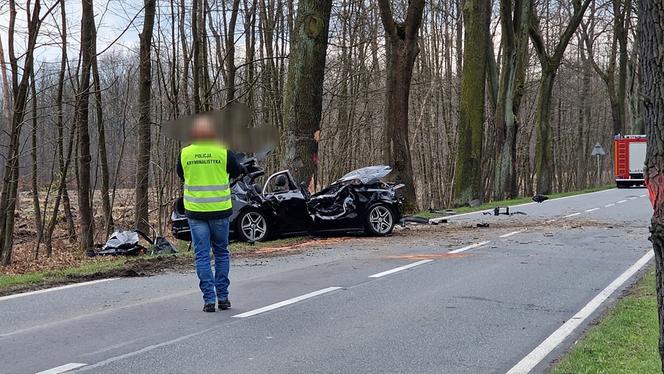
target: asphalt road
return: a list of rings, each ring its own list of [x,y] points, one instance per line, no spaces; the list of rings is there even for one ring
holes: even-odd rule
[[[152,277],[117,279],[9,298],[0,298],[0,373],[57,373],[69,370],[98,373],[495,373],[544,372],[617,297],[636,280],[650,259],[647,229],[651,209],[644,189],[612,190],[511,208],[527,214],[495,217],[476,213],[449,218],[450,224],[401,230],[388,238],[358,238],[306,250],[288,256],[234,260],[231,277],[232,310],[204,314],[194,272],[170,273]],[[489,228],[477,228],[476,223],[489,223]]]

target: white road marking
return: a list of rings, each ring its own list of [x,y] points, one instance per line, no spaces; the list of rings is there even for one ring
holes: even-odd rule
[[[22,334],[64,324],[82,320],[95,316],[98,316],[106,314],[115,313],[120,310],[125,310],[136,307],[180,297],[196,293],[198,293],[197,289],[188,291],[178,292],[155,298],[149,299],[145,299],[135,303],[128,304],[107,308],[90,313],[78,315],[68,318],[60,320],[57,320],[38,325],[34,325],[21,329],[9,332],[4,332],[0,331],[0,338],[4,338],[15,335]]]
[[[641,198],[648,196],[645,194],[643,194],[638,197],[642,197]]]
[[[434,261],[430,259],[426,259],[428,260],[423,260],[419,261],[403,266],[399,267],[389,270],[374,274],[369,276],[371,278],[378,278],[391,274],[417,266],[430,262]]]
[[[584,211],[586,212],[591,212],[601,209],[599,208],[591,208],[593,209],[588,209]]]
[[[621,200],[616,202],[619,204],[621,204],[626,202],[628,200]]]
[[[91,285],[111,281],[119,278],[110,278],[108,279],[103,279],[86,282],[71,284],[63,286],[56,287],[38,290],[29,292],[21,293],[0,297],[0,301],[4,301],[17,298],[45,293],[55,291]]]
[[[54,374],[65,373],[65,372],[86,366],[88,364],[82,363],[70,363],[56,367],[37,373],[38,374]]]
[[[454,215],[446,216],[430,219],[430,221],[438,223],[442,221],[447,219],[482,213],[492,211],[492,209],[486,209],[472,212],[464,213]],[[566,196],[555,198],[548,200],[548,203],[566,199],[582,197],[595,194],[603,193],[616,190],[616,188],[609,189],[598,191],[581,194]],[[534,202],[522,203],[524,204],[511,205],[510,208],[513,208],[527,206],[538,203]]]
[[[489,241],[482,241],[484,242],[477,243],[451,251],[448,253],[454,254],[459,253],[472,249],[480,247],[489,243],[491,242]]]
[[[630,197],[627,199],[632,200],[634,200],[638,198],[636,197]]]
[[[501,238],[506,238],[523,232],[527,230],[524,229],[522,230],[515,231],[508,233],[498,236]]]
[[[606,208],[615,206],[615,203],[612,203],[605,205]]]
[[[569,214],[563,217],[563,218],[567,218],[579,215],[581,214],[580,212],[576,212],[576,213]]]
[[[507,372],[507,374],[523,374],[528,373],[559,345],[579,326],[591,315],[617,290],[652,259],[654,255],[653,251],[649,250],[648,252],[597,295],[577,313],[573,317],[568,320],[531,352]]]
[[[317,296],[334,291],[341,289],[341,287],[330,287],[323,289],[306,294],[260,308],[246,312],[231,316],[237,318],[244,318],[252,316],[273,310],[279,308],[301,301]]]

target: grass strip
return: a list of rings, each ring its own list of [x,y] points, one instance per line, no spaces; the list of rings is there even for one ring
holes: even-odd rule
[[[662,373],[658,349],[658,320],[654,270],[650,270],[640,282],[604,316],[597,323],[588,330],[586,334],[551,370],[551,374],[608,373]]]

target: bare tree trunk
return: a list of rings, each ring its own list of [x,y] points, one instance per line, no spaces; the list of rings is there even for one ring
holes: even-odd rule
[[[94,239],[94,221],[92,203],[91,168],[90,140],[89,131],[89,117],[90,74],[94,52],[93,38],[95,33],[93,0],[82,0],[81,27],[81,44],[80,48],[81,60],[81,72],[76,104],[75,117],[78,133],[78,195],[81,231],[81,236],[79,244],[80,249],[84,251],[92,247]]]
[[[402,23],[395,21],[390,3],[386,0],[379,0],[380,15],[386,35],[387,65],[385,127],[386,139],[385,158],[388,163],[394,166],[396,182],[405,184],[404,193],[406,209],[411,211],[417,209],[417,203],[409,137],[409,101],[414,63],[419,52],[418,35],[424,9],[424,0],[411,1],[405,12],[405,19]]]
[[[226,35],[225,45],[226,53],[225,59],[226,77],[226,102],[229,103],[235,101],[236,93],[235,78],[236,74],[235,57],[235,30],[239,8],[239,4],[240,0],[234,0],[232,6],[230,18]],[[244,36],[248,38],[248,35]]]
[[[149,179],[151,144],[151,84],[152,77],[150,55],[154,21],[155,16],[156,0],[144,0],[145,17],[142,31],[140,35],[139,76],[140,83],[138,104],[139,108],[138,138],[135,196],[135,227],[145,233],[149,233]]]
[[[101,175],[101,193],[102,207],[104,218],[104,232],[107,237],[112,232],[114,225],[112,208],[110,202],[109,190],[110,188],[110,180],[105,131],[105,126],[103,120],[103,104],[101,92],[101,84],[99,75],[98,64],[96,53],[96,36],[93,40],[94,50],[95,50],[92,63],[92,71],[94,87],[96,123],[97,127],[99,160]]]
[[[300,0],[294,30],[291,41],[287,83],[284,101],[284,114],[285,126],[282,136],[283,164],[291,168],[296,181],[311,185],[316,169],[315,159],[318,151],[318,145],[314,135],[320,128],[322,105],[323,85],[329,25],[332,0]]]
[[[201,106],[200,89],[201,64],[200,57],[201,42],[199,32],[199,0],[192,0],[191,15],[192,52],[193,58],[192,92],[194,105],[194,113],[200,113],[202,110]]]
[[[5,265],[10,265],[12,256],[14,224],[19,172],[19,151],[21,130],[24,119],[30,79],[34,65],[33,56],[42,16],[40,12],[41,6],[40,0],[35,1],[32,9],[27,13],[31,16],[27,21],[27,39],[26,52],[23,58],[24,63],[20,71],[14,49],[15,23],[17,14],[15,0],[9,0],[9,6],[10,10],[8,32],[8,40],[9,62],[11,70],[13,107],[9,114],[10,119],[9,144],[8,144],[2,189],[0,196],[0,264]]]
[[[516,178],[516,153],[518,124],[517,119],[520,99],[518,86],[520,77],[525,74],[528,40],[528,30],[532,4],[532,0],[518,0],[514,2],[514,11],[512,15],[512,0],[501,0],[501,12],[503,47],[503,55],[495,117],[497,134],[496,141],[500,148],[496,165],[494,197],[498,199],[506,199],[515,197],[518,193],[518,188]],[[488,49],[494,49],[491,44]]]
[[[459,138],[453,192],[455,203],[459,205],[482,197],[482,150],[484,119],[485,78],[487,61],[486,56],[489,42],[490,2],[483,0],[465,0],[464,8],[464,46],[463,67],[460,98]]]
[[[38,143],[37,142],[37,114],[38,110],[37,99],[37,92],[34,74],[34,68],[31,74],[31,86],[32,122],[31,141],[32,145],[31,150],[31,154],[32,168],[31,173],[32,195],[35,227],[37,234],[37,242],[35,248],[35,258],[38,258],[39,246],[42,240],[44,232],[42,222],[42,215],[40,203],[38,177],[37,152]]]
[[[53,211],[45,233],[45,244],[48,258],[52,255],[52,243],[53,235],[58,219],[58,213],[61,200],[64,199],[68,203],[67,184],[67,177],[68,167],[71,157],[72,143],[75,133],[75,126],[72,126],[72,130],[70,136],[70,145],[66,165],[64,158],[64,138],[63,103],[63,95],[65,78],[65,74],[67,63],[67,30],[65,0],[60,0],[60,7],[61,23],[60,28],[62,43],[60,68],[58,76],[58,84],[56,96],[57,155],[59,175],[58,182],[58,188],[53,207]],[[65,205],[65,216],[68,224],[68,229],[70,237],[76,236],[71,215],[71,211],[66,210],[69,205]]]
[[[661,128],[664,123],[664,92],[661,88],[664,84],[664,68],[661,63],[661,59],[664,54],[664,0],[641,0],[639,9],[640,29],[640,38],[639,42],[640,54],[641,87],[644,100],[643,111],[643,119],[647,136],[647,153],[645,169],[645,179],[654,211],[651,220],[650,237],[655,255],[656,273],[656,285],[659,321],[659,351],[662,364],[664,367],[664,233],[664,135]]]
[[[539,19],[533,10],[530,35],[539,59],[542,73],[539,89],[536,113],[536,144],[535,171],[537,182],[537,193],[546,194],[552,192],[554,175],[553,148],[553,138],[550,121],[554,81],[567,47],[583,18],[585,12],[592,0],[572,0],[574,11],[558,42],[553,50],[553,54],[549,54],[539,26]]]

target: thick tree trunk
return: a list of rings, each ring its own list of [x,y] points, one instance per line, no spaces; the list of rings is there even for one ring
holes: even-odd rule
[[[640,50],[641,86],[644,100],[642,116],[648,140],[645,170],[646,185],[654,208],[650,230],[656,265],[656,284],[659,318],[659,354],[664,367],[664,211],[664,90],[664,67],[662,59],[664,55],[664,0],[640,0],[639,16],[641,30],[639,44]]]
[[[149,180],[151,145],[151,89],[152,77],[150,55],[156,4],[156,0],[144,0],[145,15],[143,29],[140,35],[139,68],[139,94],[138,103],[139,109],[138,132],[138,139],[135,194],[135,227],[144,233],[149,234],[150,230],[149,221]]]
[[[497,159],[495,175],[494,198],[499,199],[507,199],[515,197],[518,192],[516,177],[516,157],[518,124],[517,119],[521,95],[519,86],[522,82],[525,72],[527,54],[529,18],[531,12],[532,0],[520,0],[515,2],[514,11],[514,16],[512,16],[511,6],[512,0],[501,0],[501,15],[503,35],[503,58],[500,77],[495,119],[497,136],[496,142],[500,147]],[[492,50],[493,46],[489,44],[489,49]]]
[[[89,113],[90,75],[92,60],[94,56],[93,41],[95,27],[94,22],[93,0],[82,0],[81,27],[81,43],[80,47],[81,61],[81,73],[75,113],[75,121],[78,126],[78,200],[79,204],[81,235],[79,245],[81,250],[85,251],[93,246],[94,236],[94,221],[92,203],[91,168],[89,125],[88,117]]]
[[[537,110],[535,116],[536,126],[535,171],[537,182],[536,193],[543,194],[549,194],[552,190],[554,174],[553,169],[553,143],[551,126],[550,122],[551,106],[555,76],[555,71],[547,70],[543,70],[538,93]]]
[[[323,85],[329,25],[332,0],[301,0],[298,7],[293,34],[292,33],[284,107],[284,126],[282,137],[283,165],[292,169],[295,178],[298,183],[303,182],[310,186],[315,176],[318,145],[315,135],[319,131],[321,118]]]
[[[418,41],[418,35],[422,20],[424,5],[424,0],[410,1],[405,12],[405,18],[404,22],[398,22],[394,19],[390,2],[386,0],[378,0],[381,18],[386,34],[387,65],[385,127],[386,141],[385,155],[386,162],[393,165],[396,182],[404,184],[405,207],[407,211],[417,210],[417,203],[411,158],[411,153],[409,137],[409,101],[414,63],[419,52]]]
[[[463,67],[459,105],[460,109],[459,120],[459,135],[453,193],[455,204],[460,205],[468,203],[469,201],[482,198],[482,151],[484,120],[485,77],[486,71],[486,56],[489,40],[490,2],[482,0],[466,0],[464,4],[464,46]]]
[[[409,132],[409,101],[413,68],[416,56],[419,52],[416,40],[404,40],[396,36],[387,36],[387,56],[386,107],[386,122],[388,163],[394,166],[395,182],[405,184],[404,193],[407,210],[415,210],[417,206],[410,149]]]

